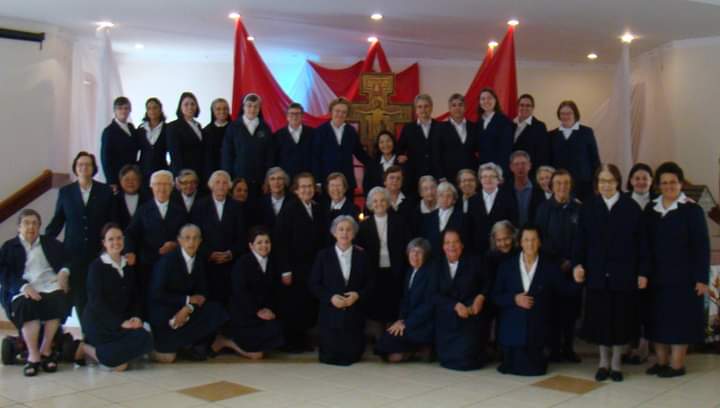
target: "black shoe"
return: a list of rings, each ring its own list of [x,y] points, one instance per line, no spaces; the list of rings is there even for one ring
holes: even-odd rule
[[[675,377],[684,376],[686,372],[685,368],[675,369],[669,366],[668,366],[658,373],[658,377],[663,378],[671,378]]]
[[[579,363],[582,361],[578,354],[576,353],[572,350],[569,350],[563,353],[563,355],[565,361],[573,363]]]
[[[602,367],[597,370],[595,377],[596,381],[601,382],[607,380],[610,375],[609,369]]]
[[[658,375],[662,372],[667,368],[670,366],[664,365],[655,364],[646,370],[646,374],[649,375]]]
[[[622,382],[624,378],[622,372],[618,371],[615,371],[611,370],[610,373],[610,379],[614,382]]]

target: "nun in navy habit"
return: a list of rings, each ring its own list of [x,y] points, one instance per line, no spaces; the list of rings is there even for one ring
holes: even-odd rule
[[[178,236],[180,247],[165,255],[157,263],[153,271],[149,297],[149,319],[154,337],[156,357],[160,362],[172,362],[179,351],[184,352],[192,360],[202,360],[206,358],[207,345],[217,331],[228,319],[228,315],[219,303],[207,300],[208,290],[206,280],[204,260],[198,256],[198,249],[202,240],[200,230],[196,225],[188,224],[181,229]]]
[[[276,305],[277,289],[280,284],[280,273],[271,250],[270,232],[264,227],[254,227],[249,234],[249,242],[250,252],[240,257],[234,266],[232,274],[232,290],[228,310],[230,314],[230,322],[224,331],[241,350],[241,355],[248,353],[251,358],[263,357],[261,353],[273,350],[283,345],[284,341],[282,326],[275,313]]]
[[[424,348],[428,350],[432,346],[434,339],[434,312],[432,287],[430,283],[432,271],[432,264],[428,262],[431,248],[429,242],[422,238],[415,238],[407,245],[407,253],[410,266],[403,282],[403,293],[400,303],[400,309],[395,322],[384,332],[375,345],[375,353],[392,362],[398,362],[408,359]]]
[[[503,352],[503,360],[497,371],[502,373],[527,376],[544,375],[547,370],[547,361],[544,351],[548,336],[549,319],[551,311],[551,299],[558,293],[573,294],[579,292],[579,286],[563,279],[559,267],[550,258],[540,254],[541,239],[538,228],[526,224],[520,231],[520,245],[523,251],[509,258],[501,265],[494,285],[492,298],[499,310],[499,318],[497,340]],[[581,279],[575,277],[576,282]]]
[[[350,365],[360,360],[364,352],[366,343],[364,331],[366,316],[364,303],[368,294],[372,290],[373,280],[372,270],[367,267],[367,260],[363,250],[353,245],[352,241],[358,230],[358,225],[351,216],[339,216],[334,220],[331,229],[336,241],[335,245],[322,250],[318,255],[314,264],[309,286],[319,303],[318,329],[319,333],[319,360],[324,363],[335,365]]]
[[[436,352],[441,365],[446,368],[457,370],[472,370],[481,368],[486,360],[486,348],[488,333],[488,321],[484,306],[489,289],[489,284],[482,265],[478,258],[463,254],[463,245],[460,232],[449,229],[443,233],[442,248],[443,255],[436,262],[432,277],[433,299],[435,308]]]
[[[105,252],[89,266],[87,282],[88,303],[82,317],[82,325],[84,336],[86,354],[103,365],[120,370],[126,368],[128,362],[152,351],[153,343],[150,333],[143,328],[143,322],[140,317],[141,305],[139,298],[140,294],[135,283],[136,276],[134,267],[128,265],[126,258],[121,255],[124,248],[123,232],[117,224],[109,223],[103,228],[102,241]]]

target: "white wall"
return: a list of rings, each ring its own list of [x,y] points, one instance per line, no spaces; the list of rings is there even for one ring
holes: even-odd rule
[[[0,150],[0,199],[5,198],[37,176],[46,168],[67,172],[65,141],[69,131],[70,75],[71,71],[72,47],[68,36],[56,28],[22,21],[0,19],[0,23],[3,27],[27,31],[46,31],[46,39],[41,48],[38,43],[0,39],[0,53],[3,57],[0,66],[0,131],[3,146]]]

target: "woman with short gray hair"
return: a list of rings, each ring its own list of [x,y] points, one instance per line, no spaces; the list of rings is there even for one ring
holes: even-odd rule
[[[421,229],[421,236],[427,239],[433,247],[439,247],[441,242],[441,235],[447,229],[453,229],[462,232],[463,238],[465,237],[464,215],[461,210],[456,210],[455,204],[457,200],[458,194],[457,189],[449,182],[445,181],[440,183],[437,189],[437,209],[427,216],[422,218]]]
[[[385,331],[376,344],[374,352],[390,362],[400,362],[417,355],[429,356],[434,334],[434,325],[432,295],[432,287],[430,283],[431,268],[429,263],[431,247],[429,242],[423,238],[415,238],[407,244],[406,251],[409,264],[403,286],[403,296],[400,302],[400,310],[394,323]]]
[[[517,207],[515,198],[512,191],[499,188],[503,180],[503,172],[501,167],[493,163],[485,163],[479,167],[479,175],[481,191],[471,199],[468,212],[468,226],[473,232],[472,241],[473,245],[472,252],[479,256],[484,254],[489,248],[490,231],[494,224],[501,220],[508,220],[512,223],[516,223],[517,215]]]
[[[411,236],[402,216],[390,210],[390,196],[387,190],[381,187],[372,188],[367,197],[367,207],[373,213],[362,221],[356,242],[360,247],[364,248],[368,262],[368,267],[375,277],[376,290],[371,294],[368,305],[368,311],[369,319],[379,322],[383,328],[394,321],[397,317],[400,299],[403,293],[402,286],[403,276],[406,267],[405,256],[405,246]]]
[[[319,361],[327,364],[347,366],[359,361],[362,357],[365,347],[365,338],[364,331],[366,316],[364,304],[373,286],[372,272],[368,268],[365,252],[354,246],[353,241],[358,230],[357,224],[352,217],[341,215],[333,220],[331,230],[336,241],[334,245],[320,251],[314,263],[309,283],[310,290],[319,302],[319,317],[318,321],[319,341]]]

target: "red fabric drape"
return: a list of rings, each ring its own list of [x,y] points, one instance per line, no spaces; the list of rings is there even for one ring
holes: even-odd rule
[[[312,61],[307,61],[310,65],[324,81],[333,92],[336,95],[346,95],[356,79],[360,74],[363,66],[363,61],[360,61],[346,68],[334,69],[324,67]]]

